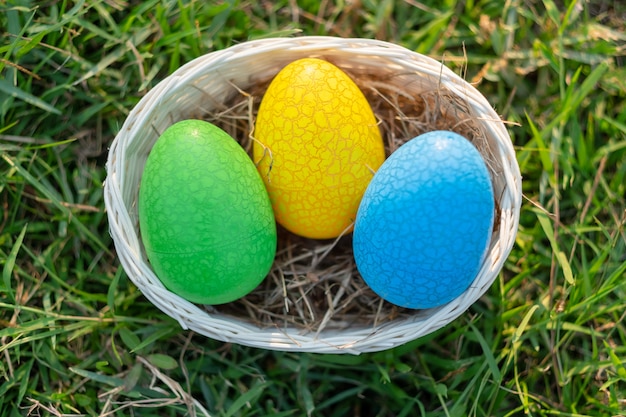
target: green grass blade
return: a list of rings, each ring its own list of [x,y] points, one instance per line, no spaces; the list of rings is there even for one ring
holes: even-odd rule
[[[599,82],[609,69],[607,62],[603,62],[594,69],[584,81],[580,84],[574,82],[570,84],[566,92],[566,96],[558,113],[541,131],[542,137],[549,137],[555,127],[567,120],[581,105],[584,99],[596,89]],[[581,70],[580,66],[577,71]]]
[[[86,73],[77,80],[72,83],[75,86],[96,75],[99,74],[114,63],[121,59],[121,57],[128,53],[132,50],[132,45],[138,45],[145,41],[153,32],[151,28],[146,28],[136,33],[129,39],[100,60],[97,64],[93,65]]]
[[[536,143],[537,152],[539,153],[539,157],[541,161],[543,169],[547,172],[553,172],[553,163],[550,156],[550,150],[545,143],[544,138],[542,133],[537,127],[528,113],[526,113],[526,117],[527,123],[532,133],[532,138]]]
[[[13,271],[15,267],[17,256],[22,245],[26,232],[28,225],[26,224],[22,229],[15,242],[5,262],[3,269],[3,282],[4,288],[1,289],[4,291],[10,291],[12,287],[11,284]]]
[[[543,213],[538,212],[536,215],[538,220],[545,235],[549,241],[554,254],[560,267],[562,268],[565,279],[571,285],[576,284],[570,263],[565,254],[559,247],[559,245],[554,235],[554,228],[548,217]]]
[[[563,251],[559,251],[555,254],[557,255],[557,260],[563,271],[564,276],[569,285],[575,285],[575,281],[570,263],[566,255]]]
[[[72,215],[70,209],[63,205],[56,195],[49,190],[39,181],[31,175],[29,171],[24,168],[17,160],[11,158],[7,155],[3,153],[2,157],[10,166],[16,169],[23,178],[43,195],[53,203],[55,207],[65,215],[68,220],[78,228],[81,232],[101,249],[108,252],[109,248],[104,243],[101,238],[88,229],[76,216]]]
[[[609,347],[606,341],[604,341],[606,347],[609,352],[610,359],[616,371],[618,376],[626,383],[626,365],[625,367],[626,359],[621,358],[615,353],[615,349]]]
[[[158,368],[165,370],[172,370],[178,368],[178,363],[175,359],[168,355],[160,353],[156,353],[147,356],[146,359],[152,364]]]
[[[141,342],[138,336],[129,329],[125,327],[120,329],[119,334],[122,340],[126,346],[132,351],[138,351],[137,346],[139,346]]]
[[[492,348],[489,346],[486,340],[479,330],[472,324],[470,324],[470,328],[471,328],[480,345],[485,356],[485,360],[496,382],[499,383],[502,379],[502,375],[499,368],[496,360],[493,354]]]
[[[255,398],[259,397],[262,393],[268,386],[268,382],[256,382],[250,389],[245,392],[240,394],[234,401],[225,413],[225,417],[231,417],[238,414],[247,403],[252,402]]]
[[[74,367],[70,367],[69,370],[74,373],[82,377],[87,378],[99,383],[114,387],[124,386],[125,380],[122,378],[115,377],[104,375],[100,373],[90,371]]]
[[[29,383],[31,371],[35,361],[36,360],[32,359],[27,362],[21,368],[22,377],[19,385],[19,389],[18,393],[17,402],[20,403],[22,402],[26,394],[27,390],[31,388]]]
[[[4,79],[0,79],[0,92],[28,103],[45,111],[56,115],[60,115],[61,111],[48,103],[37,97],[19,88],[14,86]]]
[[[518,351],[518,350],[521,345],[521,339],[528,326],[529,323],[532,317],[539,307],[540,305],[534,304],[528,311],[520,323],[515,330],[513,334],[512,342],[513,344],[512,348],[514,352]]]

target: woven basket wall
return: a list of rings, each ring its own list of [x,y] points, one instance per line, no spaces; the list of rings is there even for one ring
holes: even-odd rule
[[[355,354],[392,348],[430,333],[446,325],[463,313],[487,291],[499,273],[513,245],[518,225],[521,200],[521,178],[511,141],[504,124],[490,104],[478,90],[439,62],[396,45],[374,40],[325,37],[301,37],[251,41],[199,57],[180,68],[149,91],[130,113],[110,148],[104,192],[110,230],[120,262],[130,279],[156,307],[179,322],[182,327],[217,340],[276,350]],[[417,96],[425,91],[440,90],[464,103],[463,110],[476,121],[486,140],[490,163],[497,209],[496,220],[499,225],[494,231],[486,258],[478,275],[468,290],[451,302],[441,307],[425,310],[417,310],[408,316],[380,324],[361,324],[345,329],[325,329],[320,332],[304,332],[297,328],[255,325],[245,318],[213,312],[191,303],[168,291],[154,274],[147,260],[141,241],[138,223],[137,200],[142,172],[147,157],[159,134],[176,121],[194,117],[200,107],[205,111],[218,110],[229,100],[256,85],[269,82],[288,62],[305,57],[320,57],[331,61],[359,80],[375,77],[393,84],[406,93]]]

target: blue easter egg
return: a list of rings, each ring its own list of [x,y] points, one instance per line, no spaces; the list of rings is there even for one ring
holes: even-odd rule
[[[447,131],[434,131],[416,137],[398,148],[381,166],[366,189],[358,210],[353,235],[353,247],[355,260],[358,270],[368,286],[382,298],[401,307],[424,309],[442,305],[456,298],[468,288],[477,275],[487,252],[493,228],[495,208],[493,189],[488,170],[482,156],[473,144],[461,135]]]

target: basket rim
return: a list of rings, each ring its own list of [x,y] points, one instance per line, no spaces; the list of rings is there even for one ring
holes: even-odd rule
[[[129,113],[110,147],[106,165],[107,177],[104,183],[104,197],[110,231],[121,265],[131,280],[150,301],[164,313],[177,320],[183,329],[188,329],[217,340],[272,350],[326,353],[346,353],[357,354],[388,349],[421,337],[443,327],[465,312],[491,286],[513,246],[519,222],[521,203],[521,176],[510,137],[503,122],[482,94],[441,62],[390,42],[359,38],[343,38],[328,36],[302,36],[291,38],[269,38],[249,41],[203,55],[183,65],[145,94]],[[132,192],[128,183],[139,184],[133,157],[155,137],[154,123],[166,125],[175,121],[170,113],[162,114],[158,112],[172,100],[176,104],[177,95],[195,81],[216,74],[216,68],[223,69],[246,60],[275,59],[279,56],[284,60],[286,56],[320,55],[333,54],[360,64],[362,59],[368,58],[368,63],[361,68],[375,67],[416,72],[437,78],[451,92],[468,100],[471,109],[497,145],[495,157],[503,164],[503,193],[499,196],[501,233],[492,239],[489,253],[479,272],[479,277],[485,277],[479,287],[474,285],[450,303],[436,308],[416,312],[409,318],[385,323],[372,327],[343,330],[324,330],[319,334],[313,333],[301,334],[298,329],[270,327],[263,328],[221,313],[210,313],[166,290],[142,258],[141,243],[135,220],[131,215],[133,203]],[[249,81],[254,74],[247,74]]]

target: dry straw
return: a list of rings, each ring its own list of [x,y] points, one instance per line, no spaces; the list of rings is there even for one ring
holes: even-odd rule
[[[437,330],[458,317],[486,292],[500,271],[513,245],[518,225],[521,200],[521,178],[511,141],[504,124],[484,97],[474,88],[440,62],[393,44],[375,40],[326,37],[300,37],[251,41],[202,56],[188,63],[154,87],[132,110],[110,148],[105,187],[105,201],[113,240],[122,265],[130,278],[151,302],[186,328],[214,339],[275,350],[355,354],[392,348]],[[354,265],[349,234],[333,241],[317,241],[301,238],[283,230],[279,230],[279,246],[272,272],[254,292],[240,300],[221,306],[202,306],[193,304],[168,291],[153,273],[141,242],[137,213],[137,199],[144,163],[159,134],[176,121],[191,118],[201,118],[219,125],[234,137],[248,150],[253,136],[254,117],[264,90],[276,73],[289,62],[303,57],[318,57],[336,64],[352,77],[368,98],[380,123],[388,153],[418,134],[435,129],[453,130],[470,139],[481,152],[489,168],[496,198],[496,223],[486,259],[470,288],[450,303],[437,308],[422,310],[401,309],[381,300],[362,281]]]

